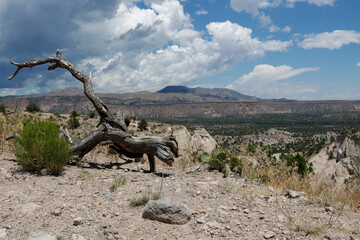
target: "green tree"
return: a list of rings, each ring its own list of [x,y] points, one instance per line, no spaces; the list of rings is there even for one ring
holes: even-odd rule
[[[94,118],[95,117],[95,113],[93,112],[92,111],[89,115],[90,118]]]
[[[31,103],[32,104],[30,104],[26,107],[26,111],[32,113],[39,112],[43,111],[36,105]]]
[[[147,120],[143,119],[139,122],[138,127],[140,130],[141,131],[147,130],[146,129],[148,125],[148,124]]]
[[[7,106],[4,104],[0,104],[0,112],[4,114],[6,114],[6,110]]]
[[[24,121],[24,127],[16,136],[13,142],[14,152],[19,164],[25,171],[34,172],[39,172],[43,169],[46,169],[46,174],[57,175],[63,171],[63,168],[67,163],[71,155],[71,152],[67,141],[59,136],[59,126],[50,119],[33,121],[29,118]]]
[[[72,111],[71,115],[72,117],[76,117],[79,116],[79,112],[78,114],[77,111],[73,110],[75,111]]]
[[[70,129],[75,129],[79,127],[80,125],[80,123],[76,116],[71,115],[69,120],[68,123]]]

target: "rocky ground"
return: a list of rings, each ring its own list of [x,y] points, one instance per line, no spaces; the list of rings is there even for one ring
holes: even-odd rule
[[[147,173],[148,165],[124,161],[111,162],[102,155],[92,157],[93,167],[67,166],[63,174],[59,176],[34,175],[20,171],[12,154],[4,151],[0,157],[0,239],[68,239],[73,240],[96,239],[350,239],[360,239],[360,213],[348,208],[339,209],[311,204],[306,196],[295,198],[289,198],[282,193],[278,193],[273,189],[234,175],[224,180],[222,172],[204,170],[194,171],[158,166],[158,174]],[[148,191],[158,192],[161,187],[162,199],[182,203],[190,209],[192,216],[191,220],[183,225],[174,225],[143,219],[142,214],[144,207],[130,207],[130,199],[144,195]],[[120,176],[126,177],[126,183],[112,192],[110,187],[115,178]]]

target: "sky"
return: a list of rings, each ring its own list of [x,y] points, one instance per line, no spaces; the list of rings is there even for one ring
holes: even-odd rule
[[[38,66],[31,69],[23,69],[11,82],[7,79],[16,69],[9,61],[21,62],[53,56],[58,48],[63,50],[62,57],[72,63],[86,75],[93,71],[92,78],[95,91],[116,93],[144,91],[157,91],[169,85],[183,85],[191,87],[229,88],[245,94],[265,99],[285,98],[303,100],[360,100],[360,0],[137,0],[0,0],[0,96],[13,95],[27,95],[37,93],[47,93],[53,90],[71,87],[82,87],[81,83],[73,77],[65,69],[47,70],[47,66]]]

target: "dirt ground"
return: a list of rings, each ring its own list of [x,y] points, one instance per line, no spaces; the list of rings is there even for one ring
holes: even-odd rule
[[[224,179],[223,174],[216,171],[171,168],[162,166],[157,167],[158,174],[148,173],[148,165],[123,160],[114,162],[100,153],[91,157],[92,162],[81,167],[75,165],[67,167],[61,176],[35,175],[20,171],[12,152],[3,152],[0,156],[0,239],[23,240],[36,233],[47,234],[48,238],[41,239],[69,239],[74,240],[95,239],[253,239],[360,239],[360,213],[347,208],[335,209],[310,203],[305,195],[298,198],[289,198],[271,188],[234,175]],[[142,217],[143,206],[137,207],[130,206],[130,199],[142,196],[147,192],[161,190],[162,199],[183,203],[192,211],[192,218],[186,225],[172,225],[144,219]],[[110,188],[115,178],[120,176],[126,177],[126,183],[112,192]],[[74,219],[81,217],[80,224],[74,224]]]

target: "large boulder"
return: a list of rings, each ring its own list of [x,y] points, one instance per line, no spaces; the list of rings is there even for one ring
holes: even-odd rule
[[[164,200],[150,200],[146,205],[143,212],[142,217],[146,219],[154,220],[170,224],[186,224],[191,218],[191,213],[187,206],[181,203],[172,202]]]
[[[204,152],[211,153],[214,148],[215,148],[217,144],[215,140],[212,137],[204,128],[200,128],[195,130],[193,136],[191,137],[190,144],[192,148],[192,152],[195,152],[200,154]]]

